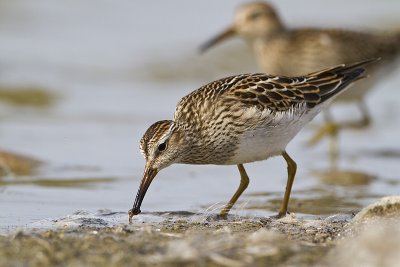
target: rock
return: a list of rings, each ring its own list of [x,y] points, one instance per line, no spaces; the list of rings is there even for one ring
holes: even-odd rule
[[[354,218],[352,222],[353,226],[358,224],[365,223],[369,223],[377,221],[384,219],[400,219],[400,196],[389,196],[383,198],[379,201],[375,203],[368,206],[360,211]]]
[[[262,256],[265,257],[274,256],[279,254],[283,246],[289,246],[289,243],[282,234],[280,234],[274,231],[268,230],[262,228],[249,235],[246,240],[246,253],[260,257]]]
[[[361,231],[355,236],[349,237],[349,236],[340,242],[337,247],[333,249],[319,266],[346,266],[355,267],[376,266],[395,267],[399,266],[400,260],[400,255],[399,251],[400,245],[400,228],[398,222],[383,220],[385,223],[381,221],[377,221],[361,228]],[[376,204],[383,202],[381,201]]]
[[[400,196],[391,196],[383,198],[377,202],[368,206],[362,210],[356,215],[348,226],[344,234],[345,237],[338,244],[321,263],[321,266],[349,266],[353,267],[364,266],[376,266],[395,267],[399,266],[400,258],[399,250],[400,246],[400,229],[399,225],[400,213]]]

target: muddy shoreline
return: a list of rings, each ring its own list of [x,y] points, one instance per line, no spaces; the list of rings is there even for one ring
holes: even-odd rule
[[[347,222],[343,221],[311,220],[300,220],[291,217],[280,220],[266,219],[253,219],[239,218],[222,221],[191,222],[183,218],[179,219],[167,219],[160,223],[142,223],[142,225],[127,225],[111,227],[94,227],[90,226],[68,227],[44,231],[18,231],[10,235],[0,237],[0,266],[6,265],[15,266],[28,264],[28,266],[74,266],[78,265],[89,266],[148,266],[153,264],[192,266],[193,264],[207,266],[240,266],[249,264],[262,266],[266,264],[296,264],[296,266],[307,266],[318,262],[330,249],[340,237]]]
[[[292,214],[280,219],[230,216],[227,220],[219,220],[213,215],[202,215],[185,212],[145,214],[142,218],[138,218],[132,225],[125,223],[110,224],[127,217],[126,213],[102,213],[96,217],[82,212],[74,215],[52,220],[53,224],[50,230],[29,228],[0,236],[0,266],[177,266],[335,266],[339,260],[348,266],[358,266],[364,259],[383,264],[378,266],[391,266],[399,260],[397,249],[400,244],[400,231],[398,226],[400,211],[400,197],[387,197],[365,208],[355,216],[344,214],[315,219],[299,218]],[[365,259],[365,253],[371,258]]]

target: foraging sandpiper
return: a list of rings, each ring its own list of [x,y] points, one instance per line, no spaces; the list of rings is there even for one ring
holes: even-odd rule
[[[359,128],[368,126],[370,122],[370,116],[364,101],[365,94],[379,81],[394,68],[393,64],[400,54],[400,32],[393,34],[364,33],[346,30],[332,29],[303,28],[291,29],[285,26],[275,10],[270,4],[263,2],[252,2],[240,6],[236,11],[233,25],[223,32],[202,45],[200,50],[204,51],[223,40],[235,35],[242,37],[251,45],[259,65],[264,73],[294,76],[311,72],[337,64],[348,64],[370,58],[382,57],[381,61],[373,66],[369,71],[371,78],[359,83],[353,88],[340,95],[336,100],[357,103],[362,115],[361,120],[342,124],[335,124],[327,113],[325,117],[327,124],[310,140],[310,144],[314,144],[324,135],[328,133],[335,134],[338,128]],[[334,148],[331,156],[335,157],[337,153]]]
[[[209,83],[181,99],[176,108],[173,120],[167,120],[159,121],[150,126],[140,141],[140,150],[146,161],[144,173],[133,207],[129,212],[130,222],[133,215],[139,214],[141,205],[145,195],[152,181],[159,171],[174,163],[197,164],[237,165],[241,178],[240,185],[236,192],[228,203],[221,211],[221,217],[225,217],[231,208],[248,185],[249,179],[242,164],[266,159],[273,156],[282,155],[287,162],[288,170],[288,176],[287,185],[282,205],[279,211],[280,217],[286,214],[292,185],[296,171],[296,164],[285,150],[287,145],[296,134],[310,121],[335,97],[355,81],[363,78],[364,65],[376,60],[369,60],[348,66],[341,65],[303,76],[293,77],[267,75],[263,73],[238,75],[225,78]]]

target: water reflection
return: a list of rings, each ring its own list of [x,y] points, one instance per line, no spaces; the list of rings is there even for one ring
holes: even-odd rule
[[[372,182],[378,178],[371,174],[359,171],[345,170],[341,170],[335,169],[337,170],[315,171],[311,174],[319,178],[321,182],[325,183],[329,185],[351,186],[362,185],[368,185]]]
[[[22,178],[16,179],[4,179],[0,180],[0,186],[29,185],[35,185],[43,187],[51,187],[72,188],[90,188],[95,189],[97,184],[102,183],[106,183],[113,182],[117,179],[111,177],[91,178],[37,178],[33,178],[28,177],[23,179]]]
[[[2,176],[25,176],[32,175],[36,174],[38,169],[43,163],[42,161],[29,157],[3,150],[0,150],[0,183]]]
[[[370,198],[371,196],[366,189],[361,187],[356,190],[344,189],[346,190],[336,190],[332,188],[324,187],[315,187],[317,188],[312,188],[302,191],[294,191],[289,203],[289,210],[297,214],[318,215],[325,215],[343,213],[355,213],[361,209],[363,200]],[[257,193],[255,194],[249,194],[250,198],[246,207],[248,209],[274,211],[278,210],[282,200],[282,193]]]
[[[0,101],[9,104],[20,107],[30,107],[47,108],[54,104],[56,99],[53,93],[38,87],[24,86],[21,87],[0,85]]]

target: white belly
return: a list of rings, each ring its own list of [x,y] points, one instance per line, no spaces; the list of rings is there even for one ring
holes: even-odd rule
[[[287,145],[308,122],[312,120],[319,111],[318,107],[314,112],[299,114],[293,116],[281,118],[278,123],[269,123],[263,127],[259,127],[253,130],[250,130],[240,136],[238,147],[235,152],[235,156],[231,158],[229,164],[235,164],[246,163],[263,160],[273,156],[281,155],[286,148]]]

